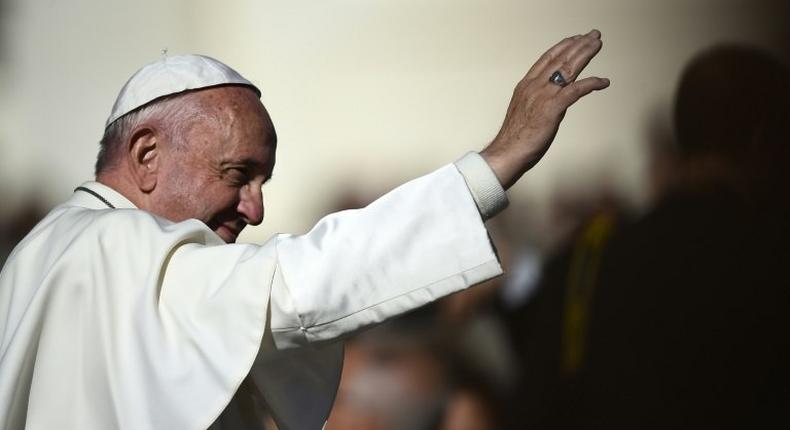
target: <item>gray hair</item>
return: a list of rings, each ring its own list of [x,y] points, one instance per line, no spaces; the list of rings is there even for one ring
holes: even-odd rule
[[[197,107],[192,103],[187,102],[183,99],[190,93],[181,93],[163,97],[145,105],[119,118],[106,127],[102,138],[99,143],[100,147],[95,166],[95,174],[97,175],[113,168],[120,159],[124,143],[128,141],[135,129],[144,123],[154,121],[162,127],[162,131],[167,134],[169,138],[179,144],[184,137],[183,131],[197,116]]]

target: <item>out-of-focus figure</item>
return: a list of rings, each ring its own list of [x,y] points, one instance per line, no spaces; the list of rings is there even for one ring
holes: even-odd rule
[[[442,320],[441,305],[432,305],[414,312],[401,320],[392,322],[359,335],[347,343],[342,380],[326,430],[354,429],[359,430],[494,430],[501,429],[498,397],[491,378],[481,372],[480,365],[472,362],[466,357]]]
[[[789,325],[790,284],[786,271],[790,264],[786,185],[790,168],[790,73],[784,64],[759,50],[735,46],[719,46],[699,54],[688,65],[679,84],[674,110],[678,165],[655,207],[635,222],[624,222],[620,211],[608,209],[597,214],[579,231],[573,243],[551,261],[544,270],[543,285],[529,304],[510,315],[511,327],[525,362],[525,378],[515,403],[526,428],[758,428],[788,422],[790,374],[790,340],[785,332]]]

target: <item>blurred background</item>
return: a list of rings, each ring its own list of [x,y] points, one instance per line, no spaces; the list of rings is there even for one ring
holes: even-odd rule
[[[610,78],[613,86],[572,106],[547,157],[509,192],[512,207],[490,224],[508,275],[494,283],[452,297],[395,323],[368,332],[348,344],[347,370],[329,428],[550,428],[581,424],[616,427],[607,409],[635,408],[623,396],[654,406],[633,413],[632,426],[651,427],[637,418],[657,415],[689,417],[688,402],[667,407],[667,399],[689,387],[668,387],[657,363],[668,363],[658,352],[673,344],[680,352],[668,371],[679,379],[690,379],[678,362],[701,367],[698,358],[742,347],[726,342],[693,353],[697,340],[665,339],[665,332],[683,332],[701,312],[684,308],[670,311],[676,326],[653,328],[655,350],[608,350],[597,355],[602,361],[634,354],[629,360],[646,364],[614,378],[588,359],[589,339],[617,339],[626,344],[648,335],[641,329],[618,338],[608,328],[588,337],[594,315],[623,315],[623,307],[632,309],[634,319],[644,314],[629,302],[599,314],[591,303],[603,300],[584,285],[602,285],[598,259],[609,258],[611,267],[645,267],[631,278],[617,274],[610,285],[632,285],[633,300],[650,302],[638,287],[665,256],[659,253],[638,263],[613,260],[607,256],[629,257],[647,249],[666,249],[679,263],[701,257],[713,267],[724,263],[710,252],[721,248],[715,240],[692,239],[699,247],[682,254],[688,235],[661,248],[655,242],[685,229],[693,235],[709,227],[707,222],[733,207],[729,203],[697,210],[698,224],[686,225],[690,216],[667,217],[661,229],[630,243],[643,220],[651,218],[669,191],[695,183],[721,162],[682,163],[672,116],[680,77],[690,61],[707,48],[724,43],[756,47],[785,62],[790,56],[790,3],[785,0],[614,0],[549,2],[529,0],[436,0],[212,1],[0,0],[0,261],[49,208],[65,200],[79,183],[91,179],[98,143],[117,92],[136,69],[167,54],[202,53],[226,62],[259,86],[278,133],[278,161],[273,180],[263,188],[267,214],[262,226],[245,230],[241,241],[262,242],[276,232],[302,233],[329,211],[362,206],[391,188],[485,146],[498,132],[513,88],[540,54],[563,37],[599,28],[605,47],[585,73]],[[764,224],[763,213],[782,214],[772,203],[787,197],[776,181],[768,203],[738,185],[732,187],[748,213],[733,224],[775,226],[756,235],[760,255],[775,255],[767,238],[787,224],[782,216]],[[732,397],[694,410],[710,412],[760,397],[758,403],[776,405],[773,386],[760,396]],[[693,265],[678,270],[679,276],[693,272],[706,288],[696,303],[708,303],[719,291],[707,289],[717,278]],[[737,284],[751,291],[763,284],[788,286],[770,270]],[[587,389],[616,379],[644,381],[642,390],[612,385],[606,395]],[[710,235],[731,245],[730,237],[756,237],[750,229],[733,233],[730,223]],[[745,255],[725,262],[763,269],[763,259]],[[627,243],[605,254],[607,239],[622,231]],[[739,315],[773,315],[755,302],[756,307],[732,311]],[[719,369],[729,376],[757,363],[750,361]],[[714,389],[717,376],[700,381],[714,393],[733,388]],[[761,73],[742,75],[743,80],[761,86]],[[678,301],[692,286],[675,281]],[[759,343],[777,358],[778,343]],[[724,331],[715,323],[696,334],[707,339],[707,330]],[[553,283],[557,298],[541,294]],[[743,306],[743,289],[730,297]],[[775,332],[753,327],[766,339]],[[761,390],[743,383],[737,391]],[[787,297],[763,296],[780,304]],[[782,380],[774,373],[756,378]],[[591,396],[609,402],[591,405]]]

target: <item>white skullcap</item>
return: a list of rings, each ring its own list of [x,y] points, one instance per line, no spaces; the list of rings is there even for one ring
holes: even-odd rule
[[[219,61],[209,57],[200,55],[180,55],[178,56],[169,56],[143,67],[134,74],[130,78],[120,91],[105,126],[106,127],[122,116],[133,111],[158,98],[189,90],[193,90],[220,85],[232,84],[248,86],[260,96],[261,92],[258,88],[230,67]]]

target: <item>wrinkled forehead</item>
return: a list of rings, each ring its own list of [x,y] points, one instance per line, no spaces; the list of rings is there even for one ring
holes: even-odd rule
[[[265,159],[272,158],[276,149],[277,139],[273,124],[265,108],[254,91],[242,86],[225,86],[197,91],[184,99],[187,110],[193,111],[194,116],[188,128],[182,130],[193,148],[211,152],[213,157],[257,159],[261,163]]]
[[[236,85],[223,85],[199,90],[194,92],[194,101],[207,110],[213,110],[220,112],[242,114],[251,113],[264,116],[268,121],[268,115],[256,92],[249,87]]]
[[[211,122],[229,132],[256,132],[264,134],[267,139],[276,142],[276,137],[270,116],[256,93],[247,87],[241,86],[220,86],[196,91],[185,100],[195,110],[200,120]]]

